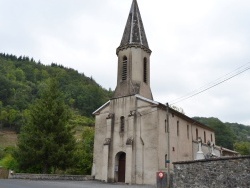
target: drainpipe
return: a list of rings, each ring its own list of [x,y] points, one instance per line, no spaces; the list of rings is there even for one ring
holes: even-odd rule
[[[137,162],[136,158],[137,156],[137,151],[136,153],[137,149],[137,118],[138,108],[138,104],[137,97],[135,97],[135,107],[134,122],[134,128],[133,135],[134,139],[133,137],[134,141],[134,152],[133,150],[134,156],[134,182],[136,185],[136,178],[137,180],[136,176],[137,164],[136,166]]]
[[[142,116],[138,111],[139,116],[140,114],[140,139],[142,147],[142,153],[141,151],[142,157],[142,184],[144,184],[144,142],[141,136],[141,122],[142,118],[141,117]]]
[[[168,160],[169,164],[168,162],[167,177],[167,188],[170,188],[170,134],[169,119],[169,105],[170,104],[166,103],[166,112],[167,128],[167,132],[168,148],[168,152],[167,156]],[[166,161],[165,162],[166,164]]]

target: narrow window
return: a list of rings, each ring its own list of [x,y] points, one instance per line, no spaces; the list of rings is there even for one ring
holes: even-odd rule
[[[206,132],[204,130],[204,143],[206,143]]]
[[[144,69],[143,80],[146,84],[147,82],[147,59],[145,56],[144,61]]]
[[[179,121],[177,121],[177,136],[179,136]]]
[[[165,158],[165,168],[168,168],[168,155],[166,153]]]
[[[189,140],[189,125],[187,125],[187,137]]]
[[[167,131],[167,120],[165,120],[165,134]]]
[[[127,80],[127,57],[125,56],[123,57],[122,68],[122,81],[123,81]]]
[[[213,135],[211,133],[211,142],[213,142]]]
[[[168,125],[167,120],[165,120],[165,133],[169,133],[169,123]]]
[[[124,132],[124,128],[125,120],[123,115],[120,119],[120,132]]]
[[[196,127],[196,140],[198,140],[198,129]]]

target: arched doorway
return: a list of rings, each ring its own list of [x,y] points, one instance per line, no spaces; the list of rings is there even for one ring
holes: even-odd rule
[[[118,182],[125,182],[125,178],[126,164],[126,153],[120,153],[118,160]]]

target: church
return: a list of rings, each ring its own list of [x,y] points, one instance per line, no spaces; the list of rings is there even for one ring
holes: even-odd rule
[[[122,182],[130,184],[156,184],[156,172],[162,171],[165,172],[173,167],[172,163],[176,161],[184,161],[195,160],[198,149],[198,142],[201,140],[204,153],[209,153],[209,143],[215,143],[215,135],[214,130],[171,108],[164,104],[154,101],[150,86],[150,60],[151,50],[149,46],[138,6],[137,1],[133,0],[125,28],[120,45],[116,50],[117,58],[118,56],[117,83],[113,97],[107,102],[93,113],[95,117],[94,160],[93,161],[92,174],[97,180],[101,180],[107,182]],[[220,147],[214,147],[214,153],[218,156],[223,155],[223,152],[232,152]]]

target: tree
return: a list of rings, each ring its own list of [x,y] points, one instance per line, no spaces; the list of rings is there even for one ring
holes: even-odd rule
[[[242,155],[250,155],[250,142],[238,142],[234,144],[234,147],[236,151],[237,151]]]
[[[8,122],[8,112],[4,109],[2,109],[0,115],[0,121],[1,127],[5,127],[3,126],[6,125]]]
[[[82,149],[83,155],[82,160],[82,164],[85,174],[90,174],[91,172],[92,165],[93,159],[93,155],[94,137],[94,128],[90,127],[85,127],[83,133],[82,138],[83,136]]]
[[[91,173],[92,166],[93,160],[93,155],[94,137],[94,128],[85,126],[83,130],[82,139],[78,144],[75,154],[75,159],[74,157],[75,163],[72,169],[69,170],[69,173],[74,174],[79,174],[90,175]]]
[[[15,76],[18,81],[24,81],[25,79],[25,74],[22,69],[18,68],[15,70]]]
[[[73,152],[75,148],[75,139],[73,133],[73,127],[69,126],[68,123],[70,115],[69,107],[65,105],[63,95],[59,91],[58,86],[58,82],[54,79],[52,79],[41,93],[41,97],[30,107],[30,114],[26,124],[22,127],[21,132],[19,136],[18,148],[19,148],[16,154],[16,157],[20,166],[20,170],[26,172],[46,173],[50,173],[56,169],[60,169],[64,170],[70,166],[73,162]]]
[[[218,145],[229,149],[233,149],[233,145],[235,141],[235,135],[231,128],[222,122],[217,118],[209,117],[211,118],[194,117],[194,119],[200,122],[205,124],[213,129],[214,129],[216,138],[216,145]]]
[[[65,103],[69,105],[73,110],[78,112],[82,115],[93,118],[92,113],[94,111],[112,97],[112,91],[104,89],[91,78],[86,77],[84,74],[70,68],[66,68],[61,65],[53,63],[52,66],[46,66],[31,60],[25,56],[21,56],[17,58],[14,55],[2,54],[0,57],[0,100],[2,101],[4,109],[8,106],[13,109],[20,111],[26,110],[31,103],[39,96],[39,89],[43,86],[47,79],[57,77],[59,84],[59,90],[65,94]]]
[[[2,128],[2,122],[3,116],[2,118],[2,113],[3,107],[1,99],[0,102],[0,128]]]
[[[10,147],[6,147],[6,148],[1,150],[0,161],[0,166],[5,167],[3,168],[10,169],[16,171],[18,171],[18,164],[16,160],[13,156],[13,154],[16,150],[16,148],[12,146],[8,146]]]

